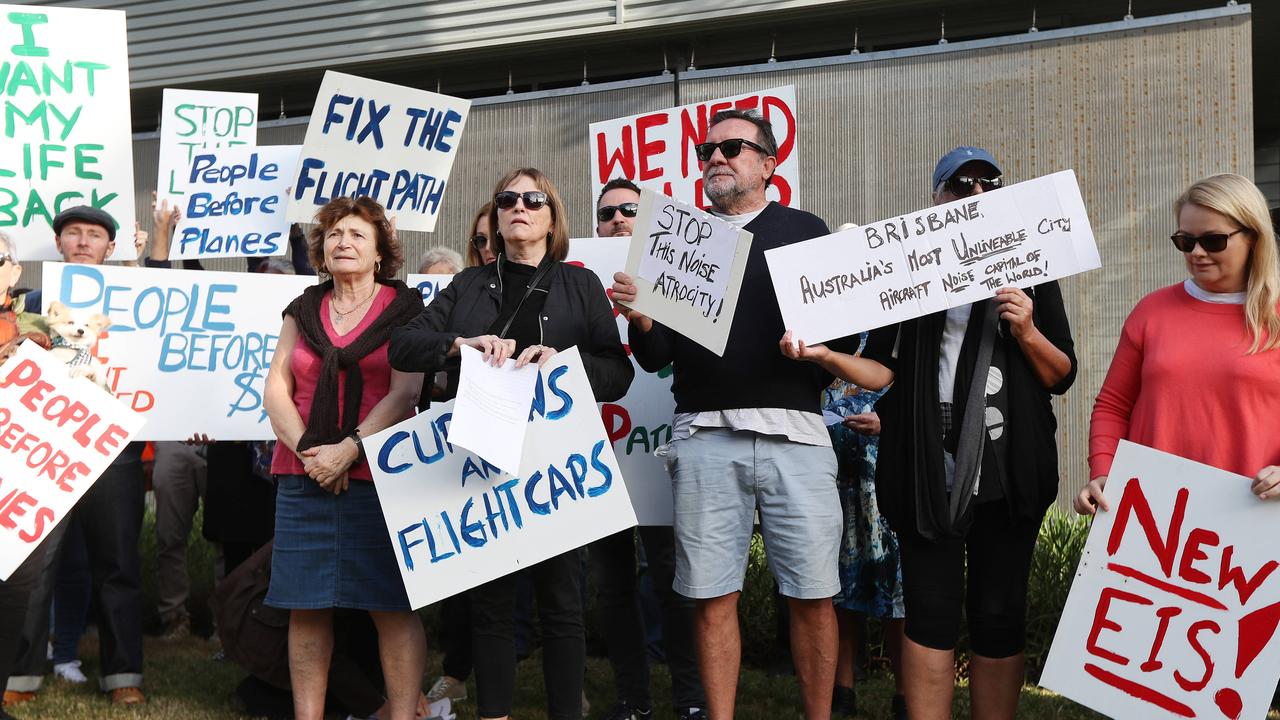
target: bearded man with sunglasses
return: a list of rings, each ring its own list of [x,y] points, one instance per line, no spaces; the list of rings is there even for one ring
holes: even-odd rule
[[[741,648],[737,612],[755,514],[758,509],[770,566],[790,610],[791,646],[808,719],[829,717],[838,641],[831,597],[840,589],[837,559],[843,524],[836,482],[836,460],[821,415],[820,394],[834,377],[822,367],[785,358],[777,349],[784,327],[764,257],[765,250],[829,234],[828,226],[816,216],[769,201],[765,194],[777,164],[777,144],[769,122],[753,111],[728,110],[713,116],[705,140],[695,148],[703,167],[703,187],[716,215],[754,234],[731,332],[722,358],[645,316],[628,310],[630,347],[641,367],[652,373],[672,364],[676,413],[667,462],[673,481],[676,549],[675,590],[696,600],[695,636],[710,718],[733,718]],[[613,287],[614,300],[625,302],[635,298],[636,286],[631,276],[618,272]],[[857,350],[857,338],[845,338],[829,344],[849,354]]]

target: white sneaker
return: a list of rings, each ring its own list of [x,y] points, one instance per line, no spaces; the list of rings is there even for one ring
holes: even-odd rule
[[[70,683],[79,684],[87,682],[87,678],[81,670],[81,660],[75,660],[70,662],[55,664],[53,668],[54,675]]]
[[[430,703],[447,698],[455,702],[467,700],[467,689],[465,683],[447,675],[441,675],[427,693],[427,698]]]

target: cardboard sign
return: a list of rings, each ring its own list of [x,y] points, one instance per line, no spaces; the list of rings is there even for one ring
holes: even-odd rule
[[[391,541],[412,607],[419,608],[637,524],[620,470],[605,432],[576,346],[560,353],[540,370],[519,477],[504,473],[484,460],[448,442],[452,402],[433,404],[429,410],[364,440]]]
[[[307,130],[288,218],[295,222],[312,223],[317,209],[336,196],[369,196],[381,203],[396,220],[398,230],[433,231],[471,101],[382,82],[326,71]]]
[[[591,124],[589,131],[590,173],[594,198],[599,197],[601,189],[611,179],[623,177],[686,204],[705,209],[709,206],[702,189],[702,170],[694,152],[694,146],[705,141],[709,121],[717,112],[730,109],[757,110],[771,123],[778,146],[777,167],[767,194],[769,199],[791,207],[797,204],[800,176],[795,86],[786,86],[697,103]]]
[[[272,146],[268,147],[241,147],[196,153],[189,169],[175,184],[181,191],[182,216],[175,230],[171,245],[171,256],[175,258],[192,258],[284,255],[287,251],[291,222],[285,217],[289,200],[288,188],[293,181],[301,146]]]
[[[406,280],[407,285],[413,288],[417,288],[422,295],[424,306],[429,304],[442,290],[450,284],[455,275],[449,274],[432,274],[408,273]]]
[[[796,244],[769,250],[764,253],[786,327],[810,345],[993,297],[997,289],[1008,286],[1024,288],[1100,267],[1101,262],[1073,170],[1067,170],[993,191]]]
[[[139,437],[144,440],[184,440],[199,432],[218,440],[262,440],[275,438],[262,403],[266,375],[280,334],[282,310],[317,278],[304,276],[47,263],[43,265],[43,300],[46,307],[56,299],[76,312],[105,313],[113,323],[98,344],[96,354],[107,362],[107,387],[147,421]]]
[[[715,216],[644,189],[642,193],[625,271],[635,279],[638,293],[631,307],[722,356],[732,324],[738,296],[750,249],[752,235]]]
[[[222,92],[165,88],[163,92],[160,127],[157,201],[167,200],[178,205],[184,204],[186,179],[196,155],[237,146],[253,146],[257,145],[258,94],[252,93]],[[286,185],[292,185],[290,176]]]
[[[117,243],[110,260],[132,260],[136,254],[132,240],[135,227],[133,165],[127,44],[124,11],[0,4],[0,87],[5,99],[5,139],[0,144],[0,229],[14,237],[26,260],[61,259],[53,241],[52,220],[60,210],[87,204],[108,212],[118,224]]]
[[[1111,509],[1095,517],[1040,684],[1112,718],[1265,718],[1280,671],[1280,641],[1275,637],[1280,615],[1280,549],[1269,540],[1280,514],[1280,504],[1260,501],[1251,491],[1251,479],[1130,443],[1121,441],[1105,490]]]
[[[16,354],[0,368],[0,580],[6,580],[94,483],[142,427],[143,419],[90,380],[69,375],[68,366],[32,342],[23,342]]]

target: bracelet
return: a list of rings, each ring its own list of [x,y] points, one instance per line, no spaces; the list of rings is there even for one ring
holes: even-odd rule
[[[347,437],[353,440],[357,448],[358,453],[357,462],[361,462],[366,460],[366,454],[358,428],[351,430]]]

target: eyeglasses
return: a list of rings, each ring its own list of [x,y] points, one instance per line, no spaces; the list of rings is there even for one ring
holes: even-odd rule
[[[7,264],[11,262],[16,265],[18,260],[11,254],[0,253],[0,268]]]
[[[731,138],[716,143],[708,142],[695,145],[695,152],[699,161],[708,162],[718,147],[726,160],[739,155],[744,145],[754,149],[766,156],[771,155],[765,148],[753,142],[740,138]]]
[[[477,250],[482,250],[488,246],[489,242],[489,238],[486,235],[478,234],[471,238],[471,245]]]
[[[620,211],[625,218],[633,218],[637,216],[638,210],[638,203],[631,202],[617,205],[607,206],[603,206],[597,210],[597,217],[599,222],[607,222],[613,219],[615,213]]]
[[[503,191],[495,194],[494,201],[498,209],[507,210],[514,208],[518,200],[523,200],[525,208],[531,211],[538,211],[547,204],[547,194],[540,191],[526,191],[522,193],[511,191]]]
[[[1189,253],[1193,251],[1197,243],[1208,253],[1216,253],[1224,250],[1231,236],[1246,231],[1244,227],[1229,233],[1210,233],[1196,237],[1186,233],[1175,233],[1169,237],[1180,252]]]
[[[1001,188],[1003,184],[1002,177],[998,175],[991,178],[977,178],[960,175],[954,175],[946,181],[945,186],[956,197],[967,197],[973,194],[975,186],[980,184],[984,192]]]

